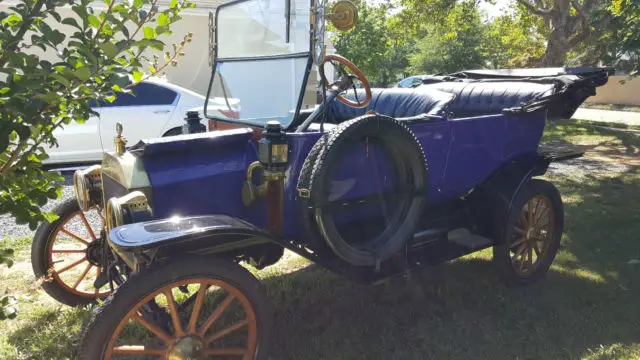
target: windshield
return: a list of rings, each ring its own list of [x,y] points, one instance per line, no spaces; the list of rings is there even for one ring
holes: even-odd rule
[[[208,96],[210,100],[215,99],[217,104],[226,104],[225,98],[233,99],[236,113],[234,121],[259,126],[263,126],[268,120],[278,120],[285,128],[291,123],[299,106],[304,89],[310,65],[310,0],[246,0],[222,5],[218,9],[216,16],[216,59]],[[226,108],[206,107],[206,117],[222,120],[229,120],[223,113]]]

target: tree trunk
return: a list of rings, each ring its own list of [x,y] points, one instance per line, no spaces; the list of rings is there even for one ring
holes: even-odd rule
[[[546,49],[544,54],[540,60],[539,67],[561,67],[564,65],[565,57],[568,51],[569,51],[567,41],[563,34],[560,34],[560,31],[554,30],[548,40]]]

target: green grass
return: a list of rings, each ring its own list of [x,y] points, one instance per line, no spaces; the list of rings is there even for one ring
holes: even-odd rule
[[[544,176],[558,186],[565,202],[566,224],[561,249],[548,277],[535,285],[523,288],[506,288],[497,278],[491,263],[491,251],[485,250],[412,276],[374,287],[366,287],[353,284],[296,256],[289,256],[279,263],[257,273],[266,284],[276,311],[276,326],[273,332],[273,359],[403,359],[582,359],[586,360],[625,359],[640,359],[640,263],[640,221],[640,136],[617,130],[609,130],[571,122],[560,122],[548,128],[543,139],[546,144],[566,145],[585,151],[584,163],[588,171],[570,170],[564,173]],[[56,304],[40,291],[29,287],[31,281],[30,266],[19,262],[14,270],[2,273],[0,291],[8,285],[31,298],[20,304],[19,319],[0,323],[0,359],[57,359],[74,358],[81,324],[87,319],[88,309],[76,310]],[[28,262],[28,242],[21,238],[17,258]]]

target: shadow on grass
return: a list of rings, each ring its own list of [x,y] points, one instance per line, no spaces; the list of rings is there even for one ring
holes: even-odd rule
[[[424,272],[424,280],[417,277],[380,287],[359,287],[312,267],[288,276],[269,280],[270,295],[277,305],[277,326],[274,330],[275,346],[273,359],[566,359],[578,359],[590,349],[615,343],[631,344],[640,341],[637,331],[638,310],[634,309],[636,300],[631,294],[621,292],[615,283],[595,281],[558,268],[554,269],[545,281],[526,288],[507,289],[497,280],[490,262],[482,259],[468,259],[434,269],[436,273]]]

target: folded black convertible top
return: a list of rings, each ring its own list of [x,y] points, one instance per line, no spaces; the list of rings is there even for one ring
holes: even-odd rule
[[[578,67],[573,68],[561,67],[553,68],[530,68],[508,69],[484,69],[466,70],[444,75],[423,75],[422,84],[431,84],[441,82],[528,82],[554,84],[554,92],[550,95],[523,103],[518,107],[504,110],[513,113],[536,111],[542,108],[548,109],[548,119],[553,120],[570,118],[581,104],[589,97],[596,94],[596,88],[605,85],[608,81],[609,76],[615,73],[614,68]]]

